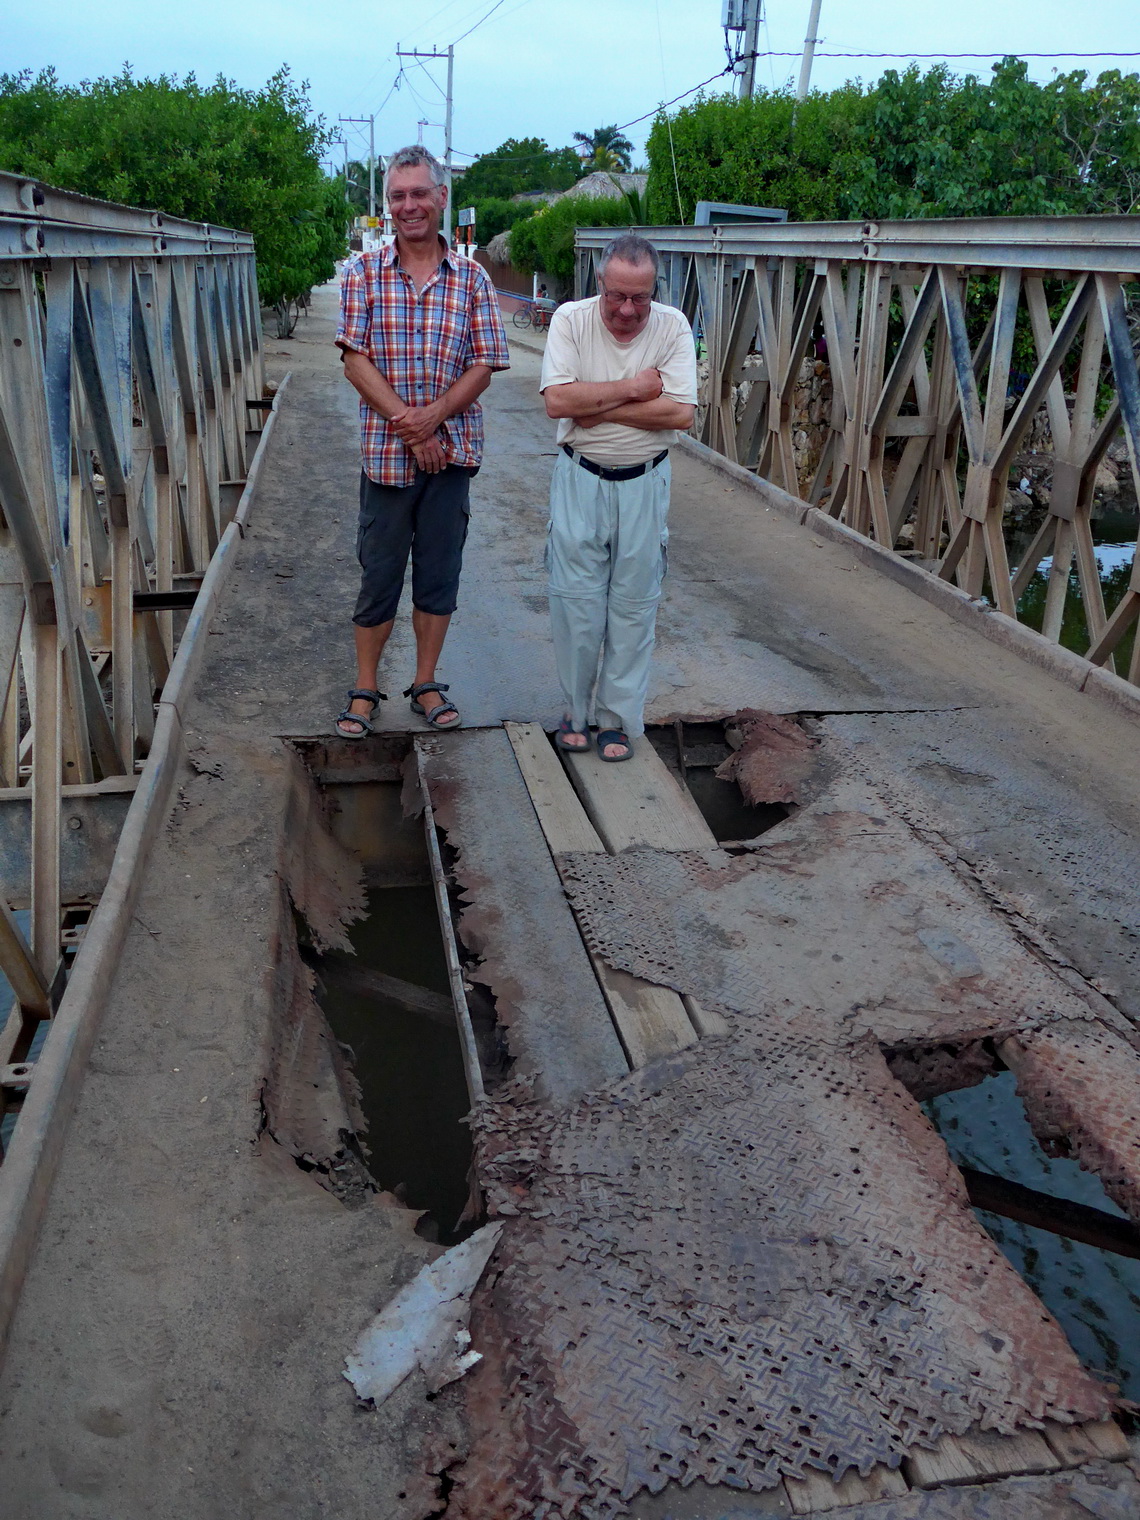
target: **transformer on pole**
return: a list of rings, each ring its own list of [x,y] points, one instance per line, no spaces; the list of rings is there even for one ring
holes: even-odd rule
[[[755,70],[759,28],[763,12],[763,0],[723,0],[722,26],[726,34],[726,45],[730,31],[739,35],[732,56],[737,78],[738,95],[741,99],[750,98],[754,91]]]

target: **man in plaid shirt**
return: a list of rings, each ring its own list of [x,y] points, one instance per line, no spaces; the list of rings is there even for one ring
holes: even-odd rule
[[[436,678],[436,667],[455,606],[469,515],[469,485],[482,460],[483,428],[479,398],[495,371],[509,367],[508,348],[492,283],[482,267],[448,250],[439,230],[447,193],[443,168],[423,146],[411,146],[391,156],[385,188],[397,235],[394,245],[353,257],[344,271],[338,336],[346,377],[360,394],[362,469],[357,547],[363,579],[353,618],[357,664],[356,684],[335,726],[339,735],[357,740],[371,731],[370,717],[383,696],[376,688],[378,665],[393,625],[410,551],[413,582],[413,623],[417,654],[416,678],[406,691],[416,712],[437,728],[457,727],[461,716]]]

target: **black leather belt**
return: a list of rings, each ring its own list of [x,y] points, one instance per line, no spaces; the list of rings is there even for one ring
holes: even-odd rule
[[[567,443],[561,446],[566,455],[588,471],[607,481],[625,481],[640,477],[663,462],[668,456],[668,449],[663,450],[650,460],[634,466],[611,468],[601,466],[580,453],[576,453]]]

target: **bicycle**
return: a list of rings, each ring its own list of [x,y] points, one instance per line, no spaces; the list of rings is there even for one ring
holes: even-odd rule
[[[529,305],[524,305],[515,310],[512,316],[512,322],[515,327],[521,329],[529,328],[532,324],[532,315]]]

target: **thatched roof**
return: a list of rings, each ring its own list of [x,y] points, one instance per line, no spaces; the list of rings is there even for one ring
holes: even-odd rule
[[[510,228],[495,235],[486,245],[485,250],[488,258],[496,262],[510,264]]]
[[[633,190],[641,194],[645,193],[648,177],[647,173],[624,173],[604,171],[595,171],[587,175],[564,193],[564,197],[576,198],[585,197],[620,199],[625,192]]]

